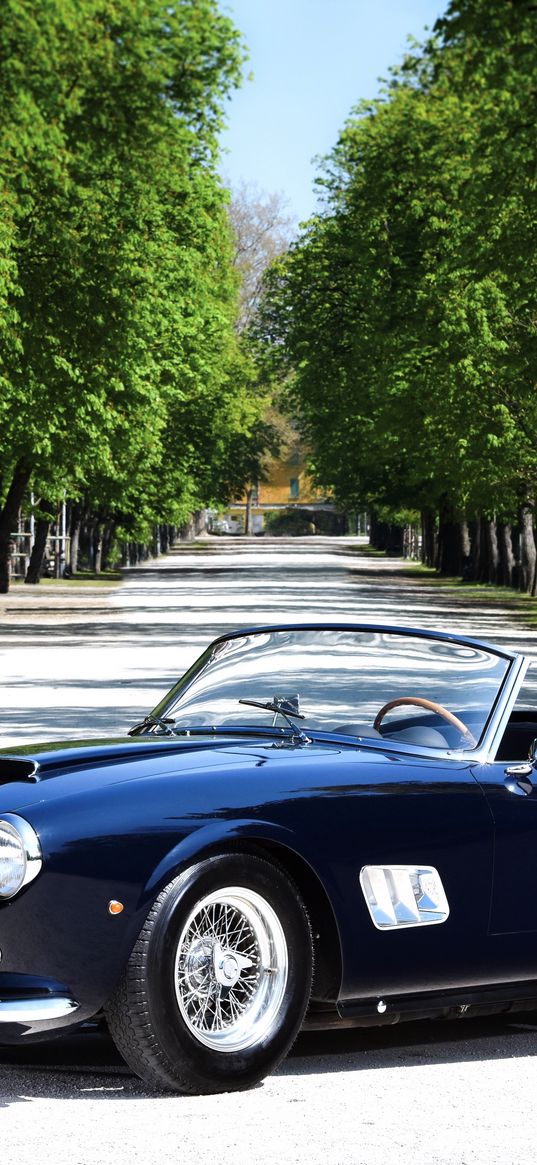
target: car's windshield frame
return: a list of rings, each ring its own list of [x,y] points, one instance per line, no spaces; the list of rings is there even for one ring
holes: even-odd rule
[[[399,626],[349,622],[327,623],[309,622],[243,628],[218,637],[194,663],[148,717],[145,730],[158,731],[158,722],[168,722],[170,735],[181,735],[195,730],[196,734],[205,732],[203,724],[185,723],[176,711],[184,712],[185,700],[195,694],[195,685],[207,674],[229,645],[231,652],[238,640],[250,640],[255,644],[255,637],[283,635],[297,636],[302,633],[319,633],[375,636],[396,637],[433,645],[446,645],[448,660],[450,649],[482,653],[491,657],[491,661],[505,661],[505,673],[498,681],[497,688],[475,739],[471,742],[457,741],[438,746],[427,744],[410,745],[385,736],[381,739],[361,724],[360,731],[350,733],[350,739],[372,747],[408,752],[424,751],[436,755],[451,755],[471,752],[476,758],[488,751],[512,705],[514,684],[518,687],[526,666],[522,657],[509,650],[478,640],[456,635]],[[275,717],[271,724],[281,727],[278,736],[300,736],[301,730],[306,738],[341,738],[342,733],[324,725],[297,722],[296,731],[287,720]],[[223,721],[220,726],[227,733],[243,730],[249,734],[257,728],[245,717],[242,725],[239,718],[231,726]],[[260,691],[258,687],[245,695],[253,697],[253,703],[261,697],[268,701],[275,699],[272,690]],[[205,727],[211,736],[218,730],[218,719]],[[270,721],[266,719],[258,727],[270,727]],[[237,704],[244,702],[237,697]],[[268,711],[259,715],[271,715]]]

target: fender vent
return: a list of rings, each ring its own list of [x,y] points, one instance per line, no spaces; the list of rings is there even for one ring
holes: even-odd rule
[[[4,756],[0,758],[0,784],[6,784],[12,782],[29,782],[34,783],[38,781],[39,777],[37,771],[38,767],[35,761],[21,758]]]
[[[419,926],[444,923],[449,915],[449,906],[439,873],[434,867],[397,865],[387,866],[371,866],[363,866],[360,875],[360,883],[374,925],[380,930],[390,930],[400,927]]]

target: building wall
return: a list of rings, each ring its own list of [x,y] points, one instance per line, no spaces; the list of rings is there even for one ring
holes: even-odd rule
[[[254,505],[266,508],[284,506],[295,504],[311,504],[320,503],[325,500],[325,496],[313,486],[305,466],[305,455],[296,447],[284,458],[274,461],[271,467],[269,480],[265,482],[260,482],[257,489]],[[246,497],[237,500],[237,504],[243,507],[246,503]]]

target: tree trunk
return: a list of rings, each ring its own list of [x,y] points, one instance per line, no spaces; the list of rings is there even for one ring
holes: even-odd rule
[[[375,514],[372,513],[370,527],[370,545],[375,549],[381,551],[386,551],[388,543],[388,525],[385,521],[380,521]]]
[[[480,578],[482,567],[482,551],[481,522],[479,518],[474,518],[468,523],[468,527],[470,539],[470,551],[469,560],[467,565],[466,580],[474,582]]]
[[[489,570],[489,553],[490,549],[487,525],[487,520],[482,514],[477,521],[477,526],[479,533],[478,542],[479,552],[474,579],[480,583],[487,583],[490,581]]]
[[[465,520],[461,522],[460,530],[461,544],[461,570],[463,582],[469,580],[471,568],[471,536],[468,521]]]
[[[534,507],[533,500],[529,499],[521,506],[520,525],[521,557],[520,562],[520,577],[519,586],[521,591],[530,594],[534,593],[534,588],[536,575],[537,553],[534,536],[533,525],[533,513]]]
[[[53,504],[43,500],[39,504],[35,530],[34,541],[24,583],[34,585],[39,583],[42,576],[46,546],[52,520],[49,515],[54,508]]]
[[[388,555],[397,556],[402,556],[404,551],[404,527],[394,523],[387,524],[387,538],[386,551]]]
[[[437,568],[442,575],[449,576],[462,576],[462,554],[461,523],[454,520],[447,510],[440,514],[438,538],[438,555]]]
[[[4,505],[0,513],[0,593],[8,593],[11,574],[11,557],[13,550],[11,534],[17,520],[18,512],[31,476],[31,470],[22,459],[16,465]]]
[[[78,569],[78,564],[82,515],[82,507],[79,502],[72,506],[70,526],[70,560],[69,567],[71,575],[75,575]]]
[[[165,524],[160,524],[160,542],[161,552],[163,555],[167,554],[169,546],[169,527]]]
[[[103,545],[103,527],[102,523],[98,522],[95,525],[93,539],[93,568],[96,574],[101,573],[102,567]]]
[[[253,486],[250,486],[246,492],[245,526],[244,531],[245,535],[252,535],[252,509],[255,490]]]
[[[109,568],[111,554],[113,545],[116,527],[115,521],[111,520],[104,527],[102,542],[102,568],[105,569]]]
[[[430,567],[434,566],[436,557],[435,537],[436,531],[436,516],[434,512],[430,510],[426,510],[421,512],[422,546],[422,550],[421,555],[423,564]]]
[[[373,510],[370,515],[369,534],[369,543],[372,548],[378,549],[377,544],[378,522]]]
[[[511,525],[502,523],[498,525],[500,565],[500,577],[501,585],[508,587],[514,587],[514,577],[516,562],[512,542],[512,534]]]
[[[492,584],[498,585],[500,575],[500,555],[497,532],[496,523],[495,519],[484,519],[487,542],[487,581]]]

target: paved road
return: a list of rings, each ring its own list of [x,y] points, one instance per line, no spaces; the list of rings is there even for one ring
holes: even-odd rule
[[[3,1158],[21,1165],[43,1159],[62,1165],[199,1163],[353,1165],[534,1165],[535,1152],[537,1077],[537,1026],[528,1017],[512,1022],[500,1019],[303,1036],[277,1073],[251,1092],[208,1098],[151,1097],[120,1061],[109,1042],[100,1034],[0,1053],[0,1142]],[[459,591],[446,592],[402,576],[400,562],[356,558],[352,542],[314,540],[284,544],[217,541],[209,550],[187,550],[131,575],[116,592],[18,588],[0,599],[0,648],[2,667],[0,738],[3,742],[115,732],[136,721],[215,634],[232,626],[309,618],[386,620],[481,634],[498,643],[536,648],[536,642],[501,604],[470,608]]]
[[[312,538],[283,541],[213,539],[207,549],[183,550],[127,575],[123,587],[110,591],[69,585],[61,590],[20,586],[0,598],[0,740],[3,745],[24,741],[121,733],[153,706],[214,636],[237,626],[324,619],[403,623],[480,635],[494,642],[526,649],[530,637],[501,604],[469,605],[460,589],[446,591],[405,576],[402,560],[357,557],[355,541]]]

